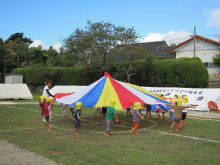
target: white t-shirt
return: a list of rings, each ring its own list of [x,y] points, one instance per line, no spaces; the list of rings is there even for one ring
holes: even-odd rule
[[[47,88],[49,91],[49,88],[46,84],[45,87],[44,87],[42,95],[45,96],[46,96],[47,99],[49,96],[48,92],[47,94]]]
[[[183,103],[183,106],[190,106],[190,104],[188,103]],[[181,112],[186,112],[187,114],[187,109],[185,109]]]

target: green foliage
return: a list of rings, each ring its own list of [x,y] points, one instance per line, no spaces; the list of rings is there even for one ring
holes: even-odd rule
[[[217,53],[213,58],[213,60],[214,64],[220,66],[220,53],[218,55]],[[219,53],[220,51],[219,49]]]
[[[165,83],[168,86],[190,87],[197,88],[202,88],[207,87],[208,81],[208,72],[204,65],[200,59],[196,57],[197,58],[181,58],[177,59],[161,60],[156,60],[156,82],[155,86],[164,86]]]
[[[120,27],[122,26],[116,27],[114,24],[102,22],[91,23],[89,20],[87,23],[88,26],[83,30],[77,28],[67,39],[63,39],[66,47],[70,52],[70,53],[78,58],[78,64],[80,65],[84,65],[94,63],[101,63],[105,65],[106,63],[106,56],[109,51],[114,48],[120,43],[121,45],[126,44],[130,44],[134,43],[136,38],[138,37],[134,29],[130,28],[126,29],[125,27]]]
[[[208,74],[207,70],[199,58],[182,58],[178,59],[158,60],[153,61],[145,60],[134,61],[131,63],[122,63],[102,65],[89,65],[85,67],[48,67],[40,65],[36,65],[31,68],[18,68],[12,71],[14,73],[23,74],[25,78],[26,83],[31,84],[42,84],[47,79],[51,79],[54,85],[88,85],[96,81],[104,75],[104,72],[108,72],[112,77],[118,80],[123,81],[142,86],[168,86],[187,87],[202,88],[207,86],[208,82]]]
[[[29,38],[25,37],[24,38],[24,33],[20,33],[18,32],[13,34],[4,42],[7,43],[11,41],[16,41],[18,39],[22,40],[22,41],[28,45],[32,43],[34,42]]]
[[[86,85],[91,82],[89,81],[88,83],[87,81],[85,73],[85,69],[81,67],[70,68],[62,67],[47,67],[40,65],[36,65],[31,68],[18,68],[13,70],[13,73],[22,74],[23,74],[25,79],[24,81],[28,84],[44,84],[45,80],[49,79],[52,80],[54,86],[55,85],[71,85],[75,84]]]
[[[3,74],[4,74],[4,69],[6,56],[6,52],[4,47],[4,43],[2,39],[0,37],[0,73]]]

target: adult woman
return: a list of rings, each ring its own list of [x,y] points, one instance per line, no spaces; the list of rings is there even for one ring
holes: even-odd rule
[[[44,83],[46,83],[43,90],[42,95],[45,96],[47,97],[45,98],[51,97],[49,96],[54,97],[50,92],[49,89],[50,85],[51,87],[52,81],[50,80],[48,80]]]

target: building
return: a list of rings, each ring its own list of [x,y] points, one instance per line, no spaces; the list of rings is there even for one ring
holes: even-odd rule
[[[191,58],[192,57],[199,57],[202,61],[208,70],[210,77],[218,78],[219,80],[220,76],[220,67],[219,67],[213,63],[213,58],[215,55],[220,53],[219,51],[220,49],[220,42],[215,41],[198,35],[195,35],[195,39],[193,35],[193,37],[175,46],[167,51],[171,53],[176,52],[176,58],[187,57]]]
[[[172,46],[168,46],[166,42],[164,41],[153,41],[155,42],[151,42],[139,43],[137,44],[147,49],[149,54],[153,56],[158,59],[168,59],[175,58],[175,53],[174,51],[170,52],[167,51],[172,48]]]

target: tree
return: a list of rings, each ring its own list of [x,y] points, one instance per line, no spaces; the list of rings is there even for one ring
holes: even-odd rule
[[[213,58],[213,60],[214,64],[220,66],[220,51],[219,49],[219,54],[216,54]]]
[[[149,55],[147,49],[137,44],[132,44],[124,46],[119,46],[118,50],[114,50],[114,52],[110,52],[108,58],[107,57],[107,62],[109,63],[124,62],[129,64],[127,65],[123,65],[126,67],[119,69],[122,71],[123,69],[127,70],[123,72],[126,72],[127,78],[125,81],[129,82],[131,81],[130,77],[134,75],[132,74],[136,74],[135,69],[133,67],[135,63],[133,63],[133,61],[140,60],[146,60],[148,64],[151,64],[153,61],[153,57]]]
[[[17,33],[12,34],[5,42],[6,44],[11,41],[16,41],[18,39],[22,40],[25,44],[29,45],[34,42],[29,38],[24,37],[24,34],[22,33],[17,32]]]
[[[6,53],[4,46],[4,43],[1,37],[0,39],[0,70],[1,76],[4,75],[5,67]]]
[[[49,50],[45,50],[45,54],[48,56],[47,64],[54,66],[59,66],[59,62],[58,57],[59,57],[59,53],[54,49],[53,48],[51,45],[49,48]]]
[[[105,65],[106,63],[106,58],[107,54],[110,50],[115,48],[119,45],[125,45],[135,43],[136,38],[138,37],[133,27],[131,28],[126,29],[125,27],[120,26],[116,27],[114,24],[101,22],[92,23],[88,20],[86,29],[84,30],[76,29],[73,34],[71,34],[68,38],[64,40],[65,46],[71,53],[78,57],[79,62],[83,65],[87,64],[96,63],[101,63]]]
[[[46,54],[42,51],[42,47],[40,46],[38,47],[31,47],[28,52],[29,56],[30,60],[29,58],[29,63],[32,64],[41,64],[45,65],[46,63],[48,58],[49,58],[47,54]]]
[[[33,42],[32,40],[26,37],[25,38],[23,33],[13,33],[4,43],[4,48],[6,53],[5,64],[5,71],[7,72],[11,72],[11,70],[17,67],[23,67],[28,65],[28,53],[27,55],[29,45]]]

